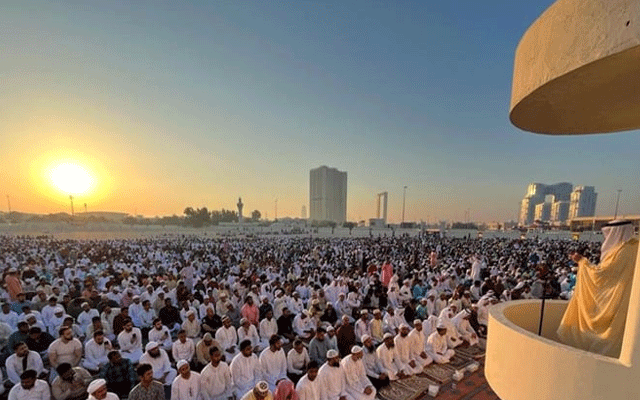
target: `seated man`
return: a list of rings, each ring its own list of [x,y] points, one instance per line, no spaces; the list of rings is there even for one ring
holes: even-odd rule
[[[346,392],[355,399],[364,400],[373,400],[376,395],[376,390],[367,376],[363,362],[363,349],[358,346],[353,346],[351,350],[351,354],[344,358],[341,362],[342,368],[344,369],[346,381]]]
[[[67,327],[61,327],[59,331],[60,337],[49,346],[48,353],[50,363],[52,367],[56,368],[63,363],[68,363],[73,367],[78,366],[82,357],[82,345],[80,341],[74,337],[71,328]]]
[[[258,358],[253,352],[253,348],[249,340],[245,340],[240,343],[240,354],[236,355],[231,363],[230,367],[234,385],[234,391],[237,398],[241,397],[246,393],[251,390],[262,377],[262,373],[260,363]]]
[[[233,398],[233,385],[230,368],[226,362],[222,361],[222,351],[217,347],[210,348],[210,363],[201,371],[201,389],[204,399],[218,399],[227,400]]]
[[[5,362],[8,380],[14,385],[21,383],[21,377],[22,373],[28,370],[34,370],[41,377],[47,376],[48,372],[44,369],[42,359],[38,353],[30,350],[24,342],[18,342],[14,347],[14,353]]]
[[[93,338],[86,343],[85,348],[85,359],[82,366],[91,371],[99,371],[103,366],[109,362],[108,354],[113,348],[110,341],[104,337],[103,331],[99,330],[93,333]]]
[[[171,351],[173,344],[171,334],[168,327],[164,326],[160,318],[156,318],[153,322],[153,327],[148,334],[149,342],[154,342],[158,343],[163,350],[167,351]]]
[[[58,375],[54,380],[51,386],[53,399],[58,400],[83,400],[87,398],[87,389],[89,384],[92,380],[92,378],[88,371],[81,367],[72,367],[70,363],[65,362],[58,365],[56,371]]]
[[[404,366],[401,362],[396,348],[394,342],[394,334],[387,332],[383,338],[383,343],[379,345],[376,351],[383,370],[390,380],[396,380],[407,376]]]
[[[153,370],[153,378],[167,386],[171,385],[177,374],[177,371],[171,367],[171,363],[165,350],[160,348],[159,344],[155,342],[149,342],[145,348],[146,351],[140,359],[141,364],[145,363],[151,365]]]
[[[400,333],[394,338],[395,345],[400,363],[403,365],[402,370],[409,375],[413,375],[422,372],[423,366],[422,367],[421,357],[413,357],[414,354],[411,348],[412,343],[409,337],[409,327],[406,323],[400,324]]]
[[[119,351],[115,350],[108,353],[108,363],[104,365],[101,371],[101,377],[106,380],[108,390],[116,394],[121,398],[127,397],[128,393],[136,383],[137,379],[136,375],[134,371],[132,362],[128,359],[122,357]]]
[[[303,343],[300,339],[296,339],[293,344],[293,348],[287,353],[287,376],[296,384],[305,373],[307,366],[309,365],[310,359],[308,352]]]
[[[8,400],[51,400],[51,394],[48,383],[43,380],[37,379],[37,373],[33,370],[25,370],[20,377],[20,383],[13,386],[9,393]],[[2,391],[4,391],[4,387],[2,387]]]
[[[163,385],[155,380],[154,380],[152,367],[149,364],[141,363],[137,368],[136,372],[140,380],[140,383],[134,387],[128,395],[128,400],[143,400],[150,399],[161,400],[165,398],[165,394]]]
[[[447,328],[445,324],[439,323],[437,326],[436,331],[430,335],[427,341],[427,352],[434,361],[439,364],[443,364],[448,363],[455,354],[454,350],[448,348],[447,339]]]
[[[269,347],[263,350],[259,358],[260,364],[262,368],[263,379],[269,384],[269,389],[275,391],[277,382],[282,379],[287,379],[287,362],[285,354],[282,348],[282,341],[281,337],[277,335],[273,335],[269,341]]]
[[[181,360],[185,360],[190,363],[191,363],[195,354],[195,346],[193,340],[187,336],[186,330],[182,329],[178,333],[178,339],[173,343],[172,350],[173,359],[177,361]]]
[[[201,377],[199,373],[191,371],[189,364],[186,360],[179,360],[177,364],[177,369],[179,374],[174,380],[171,386],[171,400],[198,400],[202,399],[201,386]]]
[[[134,327],[131,319],[128,318],[123,321],[123,330],[118,335],[118,344],[120,347],[121,356],[128,359],[132,362],[138,362],[143,353],[142,348],[142,335],[140,329]]]
[[[307,373],[302,377],[296,385],[296,391],[298,395],[300,400],[316,400],[321,399],[320,392],[321,394],[321,389],[319,381],[316,379],[318,375],[319,369],[318,364],[314,361],[310,361],[307,369]]]
[[[363,357],[362,361],[364,365],[367,376],[373,385],[377,390],[389,384],[389,379],[377,355],[373,339],[367,335],[363,335],[361,339],[364,347],[363,350]]]
[[[459,312],[452,320],[452,322],[458,333],[461,338],[471,346],[473,346],[479,343],[479,340],[477,335],[470,323],[469,320],[471,316],[471,312],[465,309]]]

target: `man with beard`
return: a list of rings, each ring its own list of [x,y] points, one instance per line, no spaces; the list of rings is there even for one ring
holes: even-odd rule
[[[166,351],[171,351],[173,343],[171,339],[171,334],[168,328],[164,326],[160,318],[156,318],[153,322],[153,329],[150,330],[148,336],[150,342],[154,342],[159,343],[162,348]]]
[[[377,355],[375,346],[372,338],[367,335],[360,337],[364,347],[362,361],[364,365],[365,371],[370,381],[377,390],[389,384],[389,379],[383,368]]]
[[[33,370],[25,370],[20,376],[20,383],[15,385],[10,391],[8,396],[8,400],[51,400],[51,393],[48,385],[46,381],[37,379],[37,372]]]
[[[177,371],[171,367],[171,363],[165,350],[160,348],[159,344],[156,342],[149,342],[145,348],[146,352],[140,358],[140,364],[145,363],[151,365],[153,370],[153,378],[157,380],[161,383],[167,386],[171,384],[177,375]]]
[[[271,337],[277,334],[277,323],[273,316],[273,310],[267,310],[265,318],[260,321],[259,329],[261,345],[264,348],[266,348]],[[283,339],[283,343],[286,343],[286,339]]]
[[[437,326],[437,330],[431,334],[427,340],[427,351],[430,351],[430,356],[436,363],[441,364],[448,363],[455,353],[453,349],[448,349],[447,336],[447,326],[441,322]]]
[[[233,398],[233,385],[230,368],[226,362],[222,361],[222,353],[218,347],[212,347],[209,352],[211,361],[201,372],[201,389],[204,400],[215,400],[217,399],[228,400]]]
[[[8,358],[5,363],[8,379],[15,385],[20,383],[22,373],[28,370],[34,370],[39,376],[45,372],[42,360],[39,354],[34,351],[30,351],[26,344],[23,342],[18,342],[14,347],[15,353]]]
[[[407,376],[406,372],[403,370],[403,366],[400,360],[394,341],[394,335],[390,333],[386,333],[383,338],[383,343],[378,348],[376,352],[379,360],[386,375],[393,381]]]
[[[28,348],[39,353],[42,357],[46,355],[48,349],[51,344],[55,340],[52,336],[45,332],[39,327],[33,327],[29,329],[28,337],[25,342]]]
[[[344,370],[340,364],[340,356],[337,350],[331,349],[326,354],[327,361],[320,369],[318,373],[318,379],[320,387],[323,392],[323,399],[355,400],[347,393],[346,379]]]
[[[367,376],[363,362],[363,349],[358,346],[353,346],[351,350],[351,354],[346,357],[340,362],[345,374],[346,384],[346,390],[355,400],[373,400],[376,395],[376,390]]]
[[[104,379],[96,379],[91,382],[88,387],[87,391],[89,395],[88,400],[119,400],[119,397],[114,393],[108,392],[107,384]]]
[[[134,387],[128,396],[128,400],[146,400],[150,399],[157,400],[163,400],[165,396],[164,388],[162,384],[154,380],[152,366],[146,363],[142,363],[137,367],[136,372],[140,380],[140,383]]]
[[[252,389],[255,385],[262,377],[262,371],[258,357],[253,353],[253,349],[249,340],[245,340],[240,343],[240,354],[236,355],[231,363],[230,367],[234,385],[234,391],[237,398],[239,398]]]
[[[428,365],[433,361],[425,351],[425,345],[426,339],[423,332],[423,328],[422,321],[418,319],[413,320],[414,328],[408,335],[410,352],[410,358],[415,361],[417,365],[421,370]]]
[[[105,339],[103,332],[100,330],[94,332],[93,337],[85,346],[85,358],[83,363],[83,367],[91,371],[99,371],[104,365],[108,363],[108,354],[113,348],[109,340]]]
[[[118,336],[118,342],[122,356],[128,359],[132,362],[138,362],[143,353],[142,348],[142,335],[140,329],[134,327],[131,319],[124,320],[124,329]]]
[[[166,298],[164,307],[160,309],[158,315],[164,325],[168,327],[171,332],[177,331],[181,328],[182,320],[180,313],[178,309],[172,305],[171,299]]]
[[[56,368],[63,363],[68,363],[72,366],[78,366],[82,356],[82,345],[80,341],[74,337],[71,328],[67,327],[62,327],[59,331],[60,337],[49,346],[48,353],[50,364]]]
[[[73,368],[71,364],[65,362],[60,364],[56,369],[58,375],[54,380],[51,386],[52,395],[55,400],[82,400],[86,399],[88,386],[92,379],[91,375],[83,367],[77,367]]]
[[[412,375],[420,373],[423,370],[418,361],[412,358],[411,342],[408,336],[409,334],[409,326],[403,323],[400,327],[400,334],[395,337],[394,342],[396,347],[400,362],[403,366],[402,368],[408,375]]]
[[[108,389],[116,394],[120,397],[126,397],[129,392],[136,383],[136,375],[133,368],[132,362],[127,359],[122,357],[117,350],[108,353],[108,358],[109,362],[104,366],[101,372],[101,377],[105,379]]]
[[[201,327],[203,332],[213,335],[215,334],[216,330],[222,326],[222,322],[221,317],[214,313],[213,307],[210,306],[206,308],[206,314],[202,320]]]
[[[325,337],[326,332],[324,328],[320,327],[316,330],[316,334],[309,344],[309,356],[311,360],[316,362],[319,365],[325,364],[327,351],[331,349],[329,341]]]
[[[201,378],[199,373],[191,371],[189,364],[186,360],[181,360],[177,362],[177,367],[179,375],[175,378],[171,386],[171,400],[203,400],[200,382]]]
[[[318,365],[315,361],[311,361],[307,368],[307,372],[298,382],[296,386],[296,391],[298,394],[300,400],[320,400],[320,396],[321,390],[320,385],[317,379],[319,369]]]
[[[174,360],[185,360],[191,363],[194,355],[195,355],[195,345],[192,339],[187,337],[187,332],[182,328],[178,333],[178,339],[173,343],[172,348],[172,354]]]
[[[299,381],[310,362],[310,358],[307,350],[300,339],[296,339],[293,344],[293,348],[287,353],[287,374],[294,384]]]
[[[209,350],[214,346],[218,348],[221,347],[219,343],[215,341],[210,333],[206,333],[200,341],[196,344],[194,361],[198,368],[197,370],[199,371],[207,365],[210,361],[210,357]]]
[[[7,350],[12,350],[17,343],[26,341],[28,337],[30,328],[29,329],[29,325],[26,321],[22,321],[17,324],[18,330],[12,333],[9,337],[7,343]]]
[[[287,379],[287,363],[286,356],[282,347],[282,339],[277,335],[273,335],[269,341],[269,347],[263,350],[259,358],[264,380],[269,384],[269,388],[273,393],[276,388],[276,383],[281,379]]]
[[[220,344],[222,351],[223,349],[224,355],[226,360],[231,360],[234,356],[238,354],[238,338],[236,330],[231,324],[231,319],[226,315],[222,318],[223,326],[217,330],[215,337],[216,341]]]
[[[282,315],[277,319],[278,332],[276,333],[290,341],[295,340],[295,334],[293,328],[293,321],[294,317],[290,311],[288,307],[284,307],[282,311]]]

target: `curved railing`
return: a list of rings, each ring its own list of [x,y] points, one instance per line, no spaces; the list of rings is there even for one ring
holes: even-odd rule
[[[640,377],[634,369],[615,358],[608,357],[571,347],[558,342],[555,333],[567,306],[567,301],[551,300],[546,301],[541,337],[537,335],[540,316],[541,300],[520,300],[494,305],[489,312],[489,320],[485,372],[486,377],[491,387],[502,400],[534,400],[604,399],[608,400],[640,398]]]

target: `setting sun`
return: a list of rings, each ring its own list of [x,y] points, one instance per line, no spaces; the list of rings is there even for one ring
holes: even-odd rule
[[[53,185],[65,193],[68,194],[78,195],[87,192],[93,185],[94,179],[88,171],[82,166],[72,163],[64,163],[58,165],[52,169],[50,175]]]

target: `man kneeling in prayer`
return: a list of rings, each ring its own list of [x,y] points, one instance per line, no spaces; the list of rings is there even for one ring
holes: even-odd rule
[[[447,338],[447,329],[444,323],[440,322],[436,328],[436,332],[433,332],[429,337],[427,341],[427,348],[430,349],[429,354],[434,361],[439,364],[444,364],[449,362],[451,358],[455,355],[455,351],[452,349],[448,349]]]

